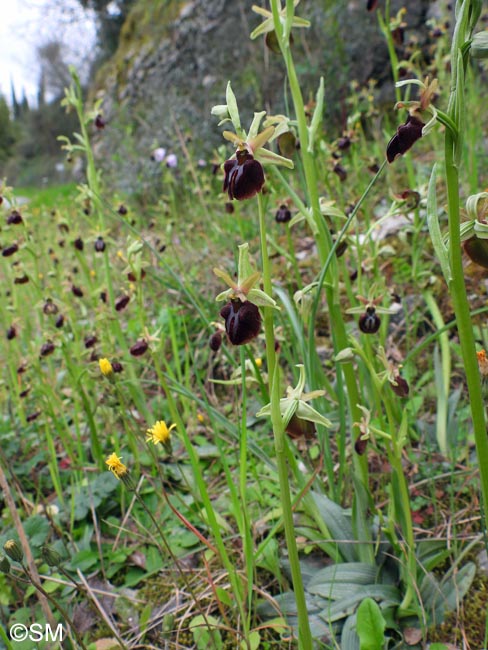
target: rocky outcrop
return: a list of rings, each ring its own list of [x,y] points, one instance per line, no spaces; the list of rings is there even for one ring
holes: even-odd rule
[[[261,19],[252,10],[250,0],[158,0],[139,0],[130,14],[122,31],[119,49],[113,58],[98,74],[95,93],[103,98],[103,111],[107,125],[96,147],[112,183],[133,191],[141,191],[161,173],[150,159],[150,151],[157,146],[181,151],[182,138],[197,158],[206,157],[222,139],[215,118],[210,115],[211,106],[224,102],[226,82],[231,79],[244,119],[250,119],[254,110],[283,111],[284,69],[280,58],[266,49],[262,38],[252,42],[248,35]],[[296,12],[312,21],[312,29],[295,31],[294,53],[306,97],[313,97],[321,75],[326,82],[326,107],[328,124],[344,119],[344,101],[350,91],[349,81],[356,78],[361,85],[371,77],[385,82],[390,76],[387,52],[375,15],[367,12],[365,0],[347,2],[302,2]],[[427,0],[409,0],[407,19],[410,28],[417,30],[423,26],[431,3]],[[392,13],[401,6],[401,2],[392,2]],[[335,135],[341,130],[338,124]]]

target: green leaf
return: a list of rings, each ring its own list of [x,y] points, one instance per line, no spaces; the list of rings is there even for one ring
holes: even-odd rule
[[[312,496],[327,527],[330,532],[333,541],[336,541],[341,554],[344,559],[349,562],[354,562],[358,559],[356,549],[351,521],[351,516],[340,506],[326,497],[326,496],[317,492],[311,491]]]
[[[204,618],[201,614],[192,619],[189,626],[194,638],[198,650],[207,650],[208,646],[214,648],[214,650],[218,650],[223,647],[221,635],[217,626],[219,626],[219,622],[215,617],[208,615]],[[213,626],[210,629],[209,625]]]
[[[246,641],[245,639],[241,640],[240,646],[242,650],[257,650],[259,647],[261,639],[259,632],[256,630],[252,630],[249,634]]]
[[[357,611],[356,631],[359,637],[360,643],[360,650],[379,650],[384,646],[385,640],[384,629],[385,631],[386,623],[378,604],[370,598],[366,598],[361,603]]]

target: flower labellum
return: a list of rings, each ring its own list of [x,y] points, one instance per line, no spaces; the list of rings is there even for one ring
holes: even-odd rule
[[[416,141],[422,137],[422,130],[425,125],[419,118],[409,114],[405,123],[397,128],[397,132],[391,139],[387,146],[386,154],[388,162],[391,163],[396,159],[396,157],[405,153],[411,148]]]
[[[146,340],[143,339],[139,339],[138,341],[129,348],[129,351],[132,356],[141,356],[146,352],[148,348],[148,344]]]
[[[231,344],[236,345],[246,344],[254,338],[258,336],[261,326],[261,318],[258,307],[249,301],[241,302],[238,298],[230,301],[221,309],[220,314],[225,319],[225,327],[228,338]]]
[[[376,333],[379,329],[381,321],[375,310],[374,306],[368,306],[363,314],[359,318],[359,328],[363,333],[368,334],[372,334]]]
[[[227,191],[230,200],[242,200],[251,198],[261,191],[265,181],[263,168],[260,162],[254,159],[253,155],[245,151],[236,151],[236,158],[227,160],[224,164],[224,169],[225,175],[223,187],[223,191]]]
[[[475,263],[484,268],[488,269],[488,240],[486,239],[480,238],[475,235],[464,242],[464,250],[470,259]]]
[[[292,217],[289,209],[285,204],[281,204],[275,215],[275,219],[277,223],[286,223],[290,221]]]
[[[391,387],[394,393],[400,397],[407,397],[409,393],[409,387],[408,382],[398,374],[394,376],[394,381],[390,381]]]

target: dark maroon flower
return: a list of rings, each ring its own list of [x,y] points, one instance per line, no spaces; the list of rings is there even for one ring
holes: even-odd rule
[[[4,248],[2,251],[2,256],[4,257],[8,257],[14,254],[18,251],[18,245],[15,243],[9,246]]]
[[[41,411],[39,410],[40,411],[36,411],[26,417],[26,421],[29,422],[31,422],[35,420],[41,415]]]
[[[409,393],[409,386],[406,380],[398,374],[394,379],[395,383],[390,381],[391,387],[395,394],[401,397],[407,397]]]
[[[299,418],[295,413],[291,418],[287,425],[285,430],[288,435],[291,439],[296,439],[304,437],[305,439],[309,440],[314,438],[316,434],[315,426],[312,422]]]
[[[209,346],[212,351],[216,352],[220,349],[222,341],[222,337],[221,333],[218,331],[213,334],[212,335],[209,340]]]
[[[135,272],[130,271],[127,275],[128,280],[131,282],[135,282],[138,280],[143,280],[146,275],[146,273],[144,269],[140,269],[139,273],[137,276]]]
[[[349,136],[343,136],[337,140],[337,146],[339,150],[344,151],[348,150],[351,144],[351,140]]]
[[[85,348],[89,349],[90,348],[94,347],[98,340],[96,335],[90,335],[85,337],[84,342]]]
[[[130,300],[130,296],[126,294],[119,296],[115,301],[114,305],[116,311],[122,311],[128,304]]]
[[[81,288],[75,285],[72,285],[71,288],[72,293],[77,297],[83,297],[83,292]]]
[[[230,200],[242,200],[251,198],[261,191],[265,181],[263,167],[251,154],[246,151],[236,151],[236,158],[227,160],[224,164],[224,169],[225,175],[223,187],[223,191],[227,191]]]
[[[30,387],[20,392],[19,395],[20,398],[25,398],[29,393],[31,389],[30,388]]]
[[[64,322],[64,317],[61,313],[57,318],[55,322],[55,327],[59,329],[60,328],[63,326]]]
[[[348,246],[347,242],[343,240],[341,241],[340,241],[336,249],[335,250],[336,257],[339,258],[343,256]]]
[[[368,0],[367,3],[367,10],[371,12],[372,11],[377,7],[378,1],[379,0]]]
[[[391,163],[396,159],[396,157],[405,153],[411,148],[416,141],[422,137],[422,130],[425,124],[418,118],[409,114],[405,123],[405,124],[399,126],[396,133],[391,139],[387,146],[386,153],[388,162]]]
[[[381,321],[375,310],[374,306],[368,306],[363,314],[359,318],[359,328],[363,333],[368,334],[372,334],[376,333],[379,329]]]
[[[488,240],[473,236],[464,242],[464,249],[469,258],[475,263],[488,270]]]
[[[241,345],[249,342],[258,335],[261,327],[261,318],[258,307],[249,301],[242,302],[237,299],[229,302],[221,309],[220,314],[224,319],[226,331],[229,341],[234,345]]]
[[[106,124],[106,123],[101,114],[98,114],[96,117],[94,122],[97,129],[101,130],[102,128],[103,130]]]
[[[17,277],[14,280],[14,284],[25,284],[29,282],[29,278],[28,276],[24,274],[23,276]]]
[[[334,166],[333,170],[335,174],[339,177],[340,181],[343,182],[347,179],[347,171],[340,163],[336,163]]]
[[[112,364],[112,369],[114,373],[120,373],[123,371],[123,367],[121,363],[116,361],[113,361]]]
[[[17,210],[13,210],[9,216],[7,218],[7,224],[10,225],[17,225],[23,223],[23,219],[21,215]]]
[[[291,131],[287,131],[278,136],[277,141],[278,148],[280,155],[287,157],[292,157],[295,152],[297,148],[297,140],[295,136]]]
[[[288,207],[284,204],[281,204],[275,215],[275,219],[277,223],[286,223],[290,221],[291,219],[291,213]]]
[[[354,447],[355,450],[358,455],[362,455],[365,453],[368,441],[369,440],[358,437],[355,442]]]
[[[227,214],[231,214],[234,213],[234,206],[232,202],[226,202],[225,205],[225,210]]]
[[[94,244],[94,248],[96,252],[102,252],[105,250],[106,246],[103,237],[99,236],[96,240]]]
[[[118,209],[117,211],[119,215],[124,216],[128,213],[128,209],[127,208],[124,204],[120,204]]]
[[[40,357],[46,357],[53,353],[55,349],[55,347],[52,341],[48,341],[42,345],[40,351]]]
[[[9,327],[6,332],[6,336],[7,340],[11,340],[17,337],[17,331],[16,329],[13,325]]]
[[[51,300],[53,299],[48,298],[44,304],[43,307],[43,313],[46,315],[53,315],[57,314],[59,310],[58,309],[57,305]]]
[[[403,45],[404,43],[404,29],[401,25],[392,30],[391,33],[394,44],[398,46],[399,47]]]
[[[281,54],[281,51],[276,32],[273,30],[266,33],[265,38],[265,44],[267,48],[276,54]],[[290,32],[289,41],[290,46],[292,46],[294,41],[292,34]]]
[[[142,339],[139,339],[135,344],[130,347],[129,351],[132,356],[141,356],[146,352],[148,348],[148,344],[146,340]]]
[[[79,236],[78,238],[74,240],[73,244],[76,250],[77,249],[79,251],[83,251],[84,247],[84,243],[82,239]]]

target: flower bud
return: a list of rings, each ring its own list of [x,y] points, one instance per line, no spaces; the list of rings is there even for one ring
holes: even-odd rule
[[[2,556],[0,560],[0,572],[4,573],[5,574],[9,574],[10,572],[10,563],[7,557],[3,556]]]
[[[21,563],[23,560],[23,553],[18,543],[15,540],[11,539],[6,541],[3,548],[6,555],[12,560]]]
[[[41,556],[45,563],[50,567],[56,567],[60,565],[62,561],[61,555],[51,547],[47,545],[43,545],[41,549]]]

